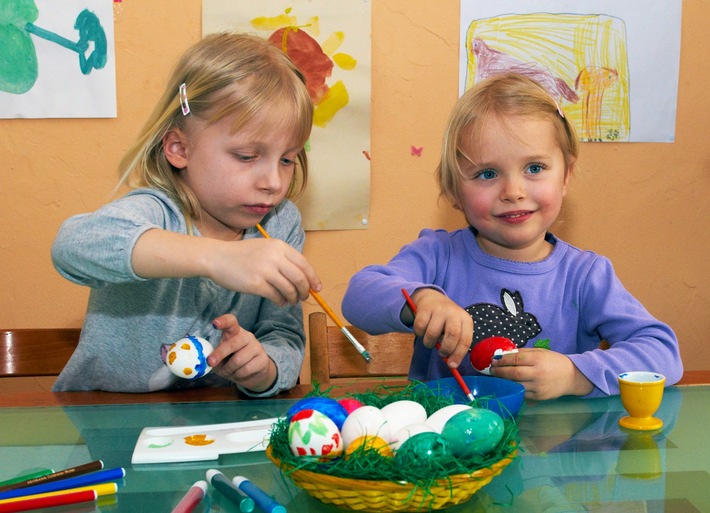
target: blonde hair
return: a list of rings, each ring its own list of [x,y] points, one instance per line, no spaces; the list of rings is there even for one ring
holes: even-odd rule
[[[192,191],[178,178],[176,169],[168,162],[163,151],[162,140],[164,135],[174,128],[183,128],[188,117],[195,116],[212,124],[230,115],[235,115],[234,132],[238,131],[268,107],[277,108],[282,122],[294,126],[296,141],[299,146],[305,146],[312,127],[313,106],[305,85],[305,79],[293,62],[277,47],[260,37],[244,34],[222,33],[207,36],[187,50],[172,72],[164,92],[133,145],[128,149],[119,166],[120,179],[117,189],[124,185],[129,188],[152,187],[164,191],[180,205],[188,221],[199,218],[200,205]],[[298,154],[296,169],[287,197],[297,197],[306,186],[308,171],[306,151],[304,147]],[[186,117],[180,104],[179,88],[185,83],[190,112]]]
[[[476,84],[462,95],[455,105],[449,119],[444,135],[441,159],[436,171],[436,175],[440,190],[440,195],[456,206],[459,200],[459,184],[463,175],[459,162],[463,159],[472,159],[473,155],[466,155],[463,149],[463,145],[478,142],[487,119],[492,116],[529,116],[549,119],[554,125],[559,146],[563,153],[567,169],[577,159],[579,152],[579,142],[573,126],[564,116],[554,98],[539,84],[533,80],[519,74],[507,73],[488,78]]]

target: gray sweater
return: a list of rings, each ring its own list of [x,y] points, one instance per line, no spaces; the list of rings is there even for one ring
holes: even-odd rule
[[[255,335],[277,367],[277,382],[267,391],[255,393],[240,387],[243,393],[256,397],[271,396],[296,385],[303,360],[305,340],[301,305],[280,307],[261,297],[227,290],[204,278],[166,279],[144,279],[135,274],[131,265],[131,254],[137,239],[147,230],[157,228],[187,234],[186,220],[177,205],[164,193],[151,189],[138,189],[92,213],[73,216],[63,223],[52,247],[53,263],[60,274],[75,283],[91,287],[87,310],[78,347],[54,384],[53,391],[92,390],[143,392],[199,386],[223,386],[231,382],[212,373],[194,382],[175,377],[162,362],[161,349],[164,344],[171,344],[189,334],[205,338],[216,347],[222,334],[211,325],[213,318],[226,313],[235,313],[241,326]],[[299,211],[292,202],[285,200],[261,222],[272,238],[282,239],[301,252],[305,238]],[[250,229],[244,234],[245,239],[260,236],[256,229]]]

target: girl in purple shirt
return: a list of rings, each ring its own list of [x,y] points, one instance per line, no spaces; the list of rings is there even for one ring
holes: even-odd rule
[[[451,376],[441,356],[449,356],[449,367],[457,367],[462,374],[475,374],[467,353],[475,344],[496,335],[510,339],[519,349],[492,361],[491,374],[520,382],[526,389],[526,398],[542,400],[567,395],[590,396],[618,394],[617,374],[625,371],[648,370],[665,374],[667,386],[678,382],[683,372],[677,339],[669,327],[652,316],[620,283],[609,260],[592,252],[580,250],[556,238],[548,230],[557,217],[578,157],[579,142],[572,126],[555,101],[538,83],[517,74],[504,74],[480,82],[462,96],[454,108],[447,127],[437,174],[441,195],[464,213],[470,227],[452,232],[423,230],[418,239],[405,247],[386,265],[367,266],[352,277],[342,305],[343,314],[351,323],[371,333],[412,330],[417,335],[409,378],[423,381]],[[406,304],[401,289],[408,291],[418,311],[415,318]],[[440,341],[440,354],[431,349]]]

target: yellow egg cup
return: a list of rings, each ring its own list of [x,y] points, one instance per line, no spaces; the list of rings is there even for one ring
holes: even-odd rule
[[[662,400],[666,378],[661,374],[643,371],[621,373],[618,377],[621,398],[624,408],[631,415],[622,417],[619,421],[620,426],[627,429],[645,431],[660,429],[663,425],[663,421],[653,416],[660,406]]]

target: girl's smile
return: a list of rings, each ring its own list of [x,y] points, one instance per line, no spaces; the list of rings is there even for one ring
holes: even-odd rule
[[[545,234],[559,213],[573,163],[567,166],[552,123],[548,118],[525,116],[502,117],[493,116],[485,122],[479,141],[465,141],[459,163],[463,175],[458,206],[465,214],[469,224],[476,229],[479,245],[487,252],[497,257],[519,261],[538,261],[548,256],[552,248],[545,240]]]

